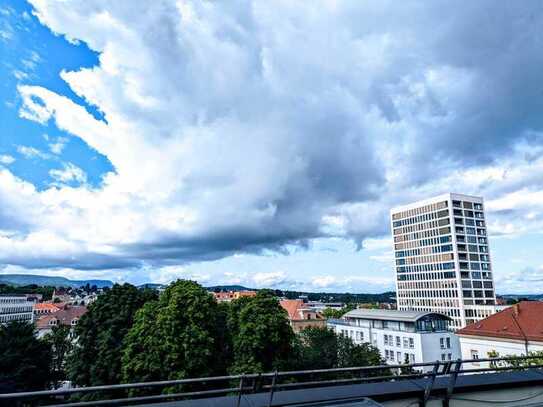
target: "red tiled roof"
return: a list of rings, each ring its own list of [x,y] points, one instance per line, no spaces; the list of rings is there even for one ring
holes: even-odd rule
[[[55,305],[51,303],[38,303],[34,305],[34,310],[39,310],[43,311],[56,312],[60,310],[60,307],[58,307]]]
[[[39,318],[36,322],[36,327],[39,329],[44,329],[50,327],[50,321],[54,319],[58,321],[58,325],[71,325],[71,321],[74,319],[78,319],[87,311],[87,307],[83,306],[73,306],[58,311],[53,314],[46,315]]]
[[[523,340],[538,341],[543,342],[543,302],[535,301],[524,301],[505,309],[482,320],[466,326],[466,327],[455,332],[459,335],[480,336]]]
[[[298,311],[303,305],[303,301],[298,299],[294,299],[296,300],[282,300],[281,299],[280,304],[287,312],[290,320],[295,320],[300,318],[299,315]]]

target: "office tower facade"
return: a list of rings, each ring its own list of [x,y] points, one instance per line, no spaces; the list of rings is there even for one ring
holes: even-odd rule
[[[452,318],[451,328],[458,329],[484,318],[494,313],[496,303],[492,267],[490,258],[483,198],[479,197],[451,193],[391,209],[391,222],[395,259],[395,271],[398,309],[439,312]]]

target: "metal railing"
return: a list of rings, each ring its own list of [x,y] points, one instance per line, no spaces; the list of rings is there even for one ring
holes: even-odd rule
[[[436,377],[448,377],[446,393],[442,405],[447,406],[455,387],[458,376],[462,374],[469,374],[543,368],[540,356],[510,357],[441,361],[422,363],[371,366],[312,370],[276,372],[199,378],[121,384],[38,391],[0,394],[0,406],[7,405],[65,407],[109,405],[113,406],[141,404],[147,402],[155,402],[229,395],[237,398],[237,406],[239,407],[243,396],[256,393],[267,394],[267,407],[282,405],[273,403],[274,395],[279,391],[372,382],[395,381],[410,379],[426,379],[424,389],[420,395],[420,406],[426,405],[434,388]],[[138,395],[134,396],[133,393],[167,388],[171,392],[164,394]],[[74,401],[73,395],[94,395],[102,395],[102,399],[83,400]],[[467,364],[480,364],[489,363],[488,367],[465,368]],[[514,366],[515,361],[525,361],[528,365]],[[114,394],[118,397],[109,399],[104,396]]]

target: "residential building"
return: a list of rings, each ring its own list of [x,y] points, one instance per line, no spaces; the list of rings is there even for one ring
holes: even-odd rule
[[[452,318],[451,328],[458,329],[494,314],[496,301],[483,198],[459,194],[448,193],[432,198],[391,209],[391,224],[394,243],[397,302],[399,310],[412,310],[442,313]]]
[[[340,320],[328,319],[328,326],[337,333],[347,336],[357,344],[369,343],[379,349],[382,356],[389,364],[416,363],[425,363],[439,360],[443,361],[454,360],[460,357],[460,346],[457,336],[448,328],[452,318],[442,314],[422,311],[409,311],[370,309],[357,309],[347,312]]]
[[[72,301],[72,297],[69,293],[70,289],[66,289],[61,287],[62,288],[55,288],[52,295],[52,302],[70,303]]]
[[[87,307],[83,306],[75,306],[65,305],[64,308],[54,313],[41,316],[36,322],[37,335],[38,339],[51,332],[53,327],[61,325],[72,327],[72,335],[73,333],[73,329],[78,323],[81,316],[87,312]]]
[[[50,314],[58,311],[63,307],[59,305],[61,304],[55,304],[47,302],[43,302],[39,303],[33,304],[33,311],[35,316],[38,317],[44,315]]]
[[[244,291],[234,291],[218,292],[214,292],[212,293],[214,296],[217,302],[228,302],[244,297],[252,297],[256,296],[256,291],[246,290]]]
[[[0,324],[5,324],[12,321],[20,321],[33,322],[33,307],[34,303],[30,300],[29,300],[25,294],[11,294],[3,295],[0,295]]]
[[[299,332],[305,328],[310,327],[322,327],[326,326],[326,321],[322,314],[309,306],[301,299],[295,299],[291,300],[287,299],[280,300],[280,305],[287,311],[290,324],[294,332]]]
[[[531,352],[543,351],[543,302],[537,301],[524,301],[509,307],[480,321],[469,325],[457,332],[460,342],[463,359],[483,359],[491,357],[515,355],[517,356],[526,355]],[[472,367],[489,366],[488,362],[475,362]]]

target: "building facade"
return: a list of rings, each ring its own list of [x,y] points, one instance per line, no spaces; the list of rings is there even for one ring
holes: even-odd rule
[[[444,315],[430,312],[368,309],[357,309],[347,312],[340,320],[328,320],[327,325],[337,333],[350,337],[356,344],[369,343],[379,349],[382,357],[390,364],[417,363],[429,363],[438,360],[446,361],[460,358],[460,348],[458,337],[448,328],[452,318]]]
[[[459,194],[448,193],[433,198],[391,209],[391,225],[394,243],[396,287],[398,310],[413,310],[442,313],[452,318],[451,328],[458,329],[494,314],[496,301],[483,198]]]
[[[313,308],[307,303],[306,303],[301,299],[284,299],[280,301],[281,307],[287,312],[290,324],[294,332],[297,333],[306,328],[311,327],[326,327],[326,320],[319,311]]]
[[[14,321],[25,321],[31,323],[33,322],[33,301],[29,300],[25,294],[19,295],[14,294],[12,295],[0,295],[0,324],[5,324]]]
[[[484,359],[494,357],[519,356],[526,355],[533,352],[543,352],[543,302],[535,301],[525,301],[507,308],[485,319],[469,325],[457,332],[460,342],[462,355],[462,359]],[[489,367],[489,362],[474,362],[470,368]]]
[[[51,333],[54,326],[69,326],[71,329],[69,338],[74,339],[74,327],[78,324],[79,320],[87,311],[87,306],[78,306],[64,305],[63,308],[55,312],[40,316],[36,321],[36,326],[37,338],[43,338],[46,334]]]

